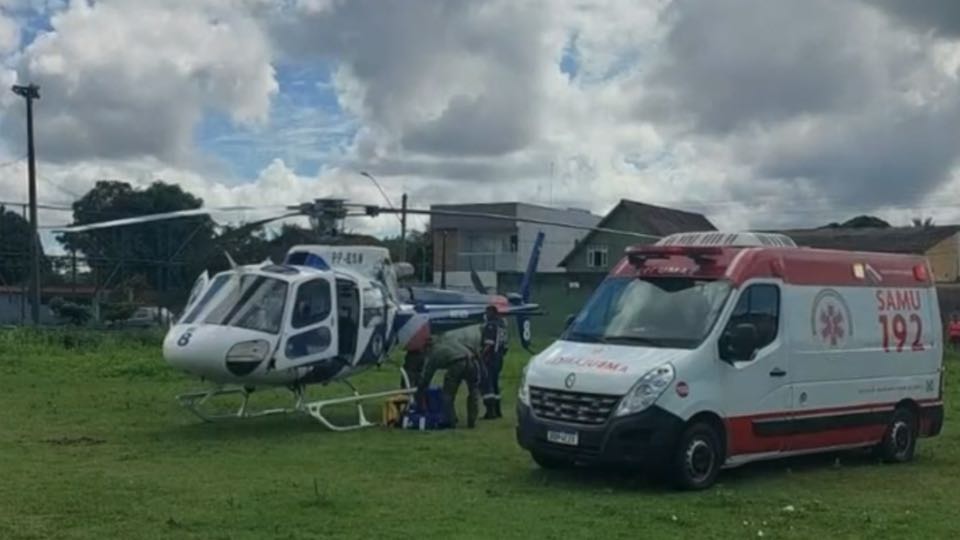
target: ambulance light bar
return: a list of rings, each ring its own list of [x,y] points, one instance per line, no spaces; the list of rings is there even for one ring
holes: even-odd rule
[[[729,233],[714,231],[706,232],[692,232],[672,234],[659,240],[655,245],[664,246],[687,246],[691,247],[698,246],[733,247],[797,247],[795,242],[788,236],[776,233],[739,232],[735,233]]]
[[[648,260],[663,259],[668,259],[673,256],[686,257],[691,259],[699,264],[703,264],[707,260],[714,257],[718,257],[723,254],[723,249],[719,247],[714,247],[698,246],[696,247],[682,246],[642,245],[627,248],[626,253],[630,263],[634,266],[643,266]]]

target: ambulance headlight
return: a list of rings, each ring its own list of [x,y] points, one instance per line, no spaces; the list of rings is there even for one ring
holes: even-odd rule
[[[268,341],[262,340],[255,340],[237,343],[229,350],[226,356],[227,362],[260,362],[267,358],[270,351],[270,345]]]
[[[675,376],[675,369],[671,364],[665,363],[645,373],[621,400],[616,411],[616,416],[621,416],[639,412],[648,408],[658,399],[674,380]]]
[[[529,406],[530,404],[529,388],[527,384],[527,373],[529,366],[529,364],[522,369],[518,392],[518,399],[523,405]]]

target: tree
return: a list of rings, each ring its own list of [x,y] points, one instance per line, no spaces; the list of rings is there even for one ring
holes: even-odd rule
[[[30,259],[30,248],[31,228],[29,222],[19,214],[0,205],[0,283],[9,285],[22,283],[28,280],[31,272]],[[49,260],[44,256],[41,244],[41,273],[42,277],[49,275],[51,269]]]
[[[839,224],[837,223],[832,223],[822,228],[888,228],[892,227],[889,223],[879,218],[873,216],[861,215]]]
[[[87,263],[99,277],[99,283],[111,277],[111,282],[123,281],[132,276],[142,275],[151,288],[162,290],[187,288],[200,271],[206,254],[210,251],[214,235],[214,224],[208,216],[198,216],[78,233],[68,233],[60,237],[67,250],[76,250],[84,255]],[[134,189],[130,184],[118,181],[98,181],[94,188],[73,204],[74,224],[83,224],[157,213],[199,208],[203,200],[185,191],[180,186],[157,181],[144,190]]]
[[[66,301],[60,297],[56,297],[50,300],[49,305],[52,312],[61,320],[69,324],[79,326],[86,324],[91,318],[90,311],[85,307],[75,303]]]

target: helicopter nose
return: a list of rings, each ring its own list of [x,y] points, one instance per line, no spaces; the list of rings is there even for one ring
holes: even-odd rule
[[[211,349],[211,344],[202,327],[188,327],[180,326],[171,328],[166,337],[163,344],[163,355],[168,364],[177,369],[193,375],[205,376],[209,377],[218,375],[217,363],[213,361],[216,357],[222,359],[223,354]]]
[[[182,326],[171,329],[164,341],[163,352],[165,360],[173,367],[187,373],[217,381],[232,381],[241,380],[249,376],[266,362],[273,350],[273,342],[264,334],[243,329],[208,325]]]

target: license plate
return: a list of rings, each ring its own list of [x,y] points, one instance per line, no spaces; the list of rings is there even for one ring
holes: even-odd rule
[[[553,443],[571,446],[577,446],[579,441],[578,432],[548,431],[547,436],[548,441]]]

